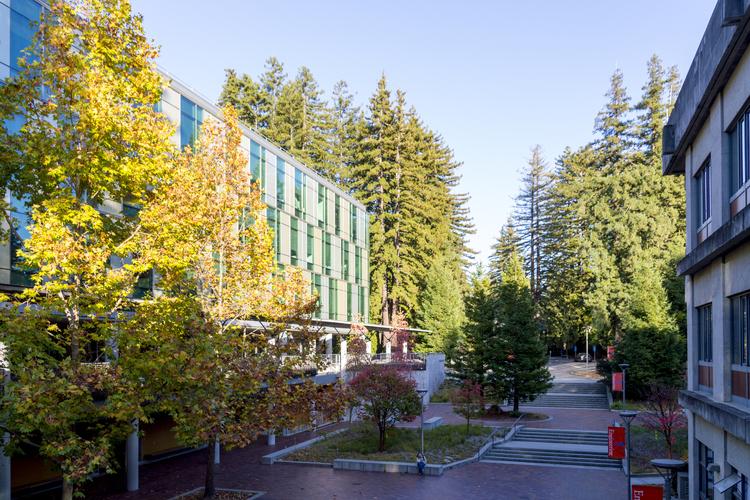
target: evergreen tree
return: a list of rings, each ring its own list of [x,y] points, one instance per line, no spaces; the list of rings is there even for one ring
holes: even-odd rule
[[[499,353],[495,354],[490,365],[492,372],[490,380],[495,380],[494,386],[504,389],[502,394],[513,400],[513,414],[518,414],[520,401],[531,399],[545,392],[550,386],[551,376],[547,368],[546,348],[542,341],[534,316],[534,307],[528,279],[524,274],[522,259],[517,251],[512,253],[502,273],[502,279],[496,291],[497,295],[498,337],[496,343],[501,348]]]
[[[250,76],[245,74],[238,76],[235,70],[231,69],[225,70],[226,78],[220,97],[219,102],[222,107],[229,105],[236,109],[239,117],[241,121],[257,129],[261,128],[261,123],[264,119],[263,98],[259,85]]]
[[[332,128],[330,134],[331,163],[328,177],[336,182],[348,185],[350,181],[349,176],[354,160],[359,129],[361,123],[363,119],[360,108],[354,104],[353,96],[349,91],[347,83],[342,80],[335,84],[332,94],[331,117],[330,124]]]
[[[548,254],[542,247],[549,242],[544,236],[544,227],[549,216],[547,209],[551,180],[548,168],[542,156],[541,146],[537,145],[531,150],[531,157],[524,172],[521,191],[516,199],[515,216],[514,218],[518,232],[520,247],[524,255],[534,302],[538,303],[541,297],[544,279],[543,275],[545,268],[543,261]]]
[[[520,246],[520,240],[515,228],[514,222],[511,216],[501,229],[500,234],[492,248],[492,253],[489,258],[490,278],[495,286],[499,285],[501,280],[502,270],[505,269],[512,254]]]
[[[500,347],[497,342],[496,329],[496,299],[493,287],[489,277],[480,264],[469,278],[469,284],[465,298],[466,324],[464,328],[465,336],[459,347],[458,356],[458,365],[462,378],[469,379],[486,386],[490,363],[501,355],[498,351]],[[490,393],[493,388],[489,387]]]
[[[427,273],[425,286],[419,298],[419,308],[417,314],[419,328],[430,330],[431,333],[418,336],[417,341],[417,350],[425,352],[444,352],[448,360],[453,360],[455,356],[455,351],[462,340],[465,317],[462,290],[462,273],[459,277],[456,272],[450,273],[451,265],[448,256],[439,256],[432,263]]]

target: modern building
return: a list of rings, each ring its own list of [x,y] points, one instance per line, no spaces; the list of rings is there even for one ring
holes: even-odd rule
[[[301,268],[320,298],[313,323],[320,333],[320,350],[329,356],[329,367],[317,373],[316,382],[329,383],[336,379],[345,365],[346,345],[345,337],[352,321],[368,322],[369,294],[369,258],[368,217],[364,206],[342,189],[324,178],[256,131],[243,126],[242,146],[248,158],[248,169],[263,189],[263,199],[267,206],[267,220],[274,230],[276,259],[279,267],[294,266]],[[0,79],[6,78],[19,70],[17,62],[24,49],[30,44],[45,3],[37,0],[0,0]],[[220,119],[220,109],[166,72],[162,72],[167,82],[159,108],[175,126],[174,144],[180,147],[193,144],[202,122],[210,117]],[[19,266],[18,251],[22,246],[29,220],[21,204],[6,193],[6,199],[14,209],[19,235],[0,245],[0,292],[20,291],[31,284],[28,273]],[[139,461],[152,459],[177,450],[179,446],[171,432],[171,423],[163,418],[141,428],[143,435],[135,442]],[[56,474],[33,455],[13,459],[12,482],[14,491],[56,478]],[[157,286],[152,276],[143,276],[135,294],[143,296]],[[110,199],[102,209],[117,212],[136,209],[121,202]],[[9,128],[20,127],[22,120],[20,116]],[[370,325],[372,329],[386,328],[379,325]]]
[[[750,52],[750,0],[718,0],[664,132],[663,174],[684,174],[687,197],[687,232],[686,255],[678,265],[678,273],[685,277],[688,326],[688,386],[680,395],[680,403],[687,410],[689,430],[689,488],[691,500],[714,498],[748,499],[750,468],[750,284]]]

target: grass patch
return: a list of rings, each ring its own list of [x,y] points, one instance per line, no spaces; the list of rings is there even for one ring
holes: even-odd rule
[[[654,431],[639,425],[635,425],[631,427],[631,441],[632,453],[631,464],[634,473],[652,473],[657,471],[650,464],[650,460],[657,458],[667,458],[667,451],[663,436],[658,431]],[[688,433],[687,428],[681,428],[674,431],[675,441],[673,448],[673,458],[678,459],[687,460],[688,456]]]
[[[300,461],[311,461],[332,463],[335,458],[345,458],[382,461],[414,462],[420,447],[420,433],[418,428],[396,428],[388,430],[386,438],[386,450],[378,453],[378,432],[376,427],[368,422],[359,422],[345,432],[329,437],[314,444],[284,457],[285,460]],[[435,464],[448,463],[473,456],[492,433],[493,428],[471,425],[467,434],[465,425],[444,425],[424,432],[425,452],[428,463]],[[495,435],[501,438],[508,429],[503,429]]]
[[[637,401],[628,401],[624,406],[621,400],[614,400],[611,406],[611,410],[626,410],[647,411],[645,403]]]

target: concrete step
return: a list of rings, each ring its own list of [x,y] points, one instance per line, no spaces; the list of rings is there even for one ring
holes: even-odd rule
[[[606,387],[600,383],[557,383],[552,386],[547,393],[559,393],[582,394],[601,394],[606,395]]]
[[[619,460],[609,459],[606,453],[596,452],[571,451],[555,450],[541,450],[525,448],[495,447],[487,452],[482,459],[486,461],[493,461],[512,462],[532,464],[561,465],[610,468],[620,468],[621,464]]]
[[[521,436],[517,437],[513,436],[513,441],[536,442],[557,443],[576,444],[580,444],[601,445],[605,446],[609,443],[607,439],[592,439],[570,438],[556,438],[552,439],[544,437],[528,436]]]

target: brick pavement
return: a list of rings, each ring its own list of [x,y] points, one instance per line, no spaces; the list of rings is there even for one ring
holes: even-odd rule
[[[477,499],[525,499],[529,500],[558,499],[599,499],[617,496],[625,487],[625,479],[621,471],[608,471],[559,467],[543,467],[519,465],[477,463],[448,471],[440,478],[423,478],[410,475],[338,471],[328,468],[279,464],[271,466],[260,464],[261,455],[308,438],[310,433],[277,439],[277,445],[271,448],[260,442],[246,448],[223,453],[216,480],[218,486],[266,491],[267,499],[450,499],[454,498]],[[141,467],[141,491],[124,494],[117,478],[110,477],[100,480],[89,488],[89,498],[162,500],[179,493],[202,485],[207,453],[201,451]],[[616,413],[600,410],[576,410],[546,408],[537,410],[553,417],[550,421],[528,423],[535,427],[605,430]],[[448,404],[430,404],[424,417],[442,415],[447,423],[461,423],[463,418],[452,413]],[[418,425],[418,420],[410,425]]]

